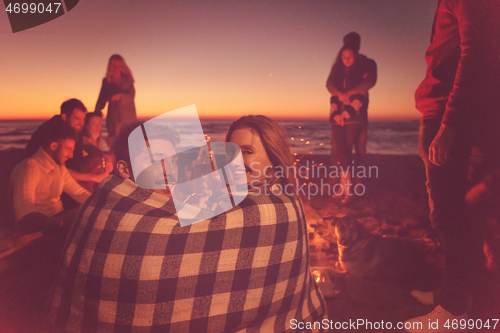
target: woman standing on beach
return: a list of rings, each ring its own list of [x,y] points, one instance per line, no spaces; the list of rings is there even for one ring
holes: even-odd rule
[[[131,72],[121,55],[115,54],[110,57],[107,68],[106,76],[102,81],[102,85],[94,112],[102,115],[102,110],[108,102],[108,109],[106,121],[108,133],[106,140],[108,147],[111,148],[115,139],[119,134],[121,128],[137,120],[135,105],[134,100],[135,95],[134,80]]]
[[[366,147],[368,95],[368,90],[375,84],[377,75],[375,62],[363,55],[359,54],[360,36],[353,31],[344,37],[344,45],[339,52],[330,72],[326,86],[331,95],[330,103],[331,143],[331,165],[336,164],[342,166],[341,179],[342,190],[340,194],[343,198],[341,203],[346,204],[353,199],[352,192],[351,174],[348,170],[352,160],[352,149],[355,145],[358,158],[358,164],[366,165]]]

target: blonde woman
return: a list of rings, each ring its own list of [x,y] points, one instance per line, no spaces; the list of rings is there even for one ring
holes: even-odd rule
[[[94,112],[98,114],[102,114],[102,110],[108,102],[108,109],[106,121],[108,136],[106,139],[107,146],[111,148],[115,139],[119,134],[121,128],[137,120],[135,105],[134,100],[135,95],[134,80],[132,73],[121,55],[115,54],[110,57],[107,68],[106,76],[102,81],[102,85]]]

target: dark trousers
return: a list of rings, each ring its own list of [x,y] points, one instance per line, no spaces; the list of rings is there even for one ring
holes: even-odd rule
[[[39,212],[33,212],[23,217],[16,222],[16,231],[23,233],[31,233],[39,231],[50,234],[62,234],[64,238],[71,226],[76,216],[79,207],[68,210],[64,210],[51,217]]]
[[[367,140],[367,136],[368,122],[365,122],[362,126],[360,130],[359,138],[355,144],[356,160],[356,165],[368,166],[367,165],[366,150]]]
[[[436,298],[444,309],[456,315],[462,315],[467,309],[467,302],[475,277],[474,272],[479,271],[483,260],[481,236],[479,228],[473,225],[472,221],[468,215],[465,203],[465,196],[467,188],[467,173],[471,148],[472,143],[458,140],[453,145],[449,161],[443,166],[436,166],[428,160],[429,148],[441,125],[440,121],[434,120],[423,120],[419,132],[419,153],[425,164],[427,180],[427,188],[430,210],[430,219],[433,227],[438,233],[440,244],[444,257],[444,266],[441,289],[437,293]],[[461,132],[457,136],[465,137]]]
[[[359,142],[359,138],[363,128],[363,124],[357,123],[348,123],[341,126],[333,122],[331,125],[331,165],[340,164],[345,169],[350,165],[352,165],[353,157],[352,148]]]

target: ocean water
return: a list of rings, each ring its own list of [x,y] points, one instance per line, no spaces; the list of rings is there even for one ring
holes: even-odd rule
[[[415,121],[373,121],[369,123],[368,134],[367,153],[372,154],[401,155],[413,155],[418,154],[418,146],[417,142],[419,122]],[[284,129],[293,152],[299,155],[306,155],[311,154],[326,155],[330,154],[330,125],[328,121],[314,120],[278,120]],[[0,125],[0,150],[4,150],[24,148],[31,135],[44,120],[1,120]],[[201,119],[202,127],[205,134],[209,134],[214,142],[223,141],[225,132],[233,120],[223,120]],[[107,136],[106,123],[103,119],[103,135]],[[189,128],[181,128],[182,132],[189,132]]]

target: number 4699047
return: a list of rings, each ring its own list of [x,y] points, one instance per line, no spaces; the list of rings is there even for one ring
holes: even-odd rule
[[[42,3],[38,3],[31,2],[33,3],[9,3],[5,10],[10,14],[13,13],[17,14],[20,13],[30,13],[34,14],[36,13],[41,14],[46,12],[50,13],[55,12],[53,13],[57,14],[59,9],[60,9],[61,3],[52,3],[46,4]],[[54,8],[51,6],[54,5]]]
[[[459,329],[463,330],[466,329],[495,329],[500,319],[491,319],[491,324],[489,318],[484,321],[480,319],[475,320],[471,319],[465,320],[467,319],[460,319],[462,320],[454,319],[452,320],[448,319],[443,326],[449,330],[452,329],[454,330]]]

